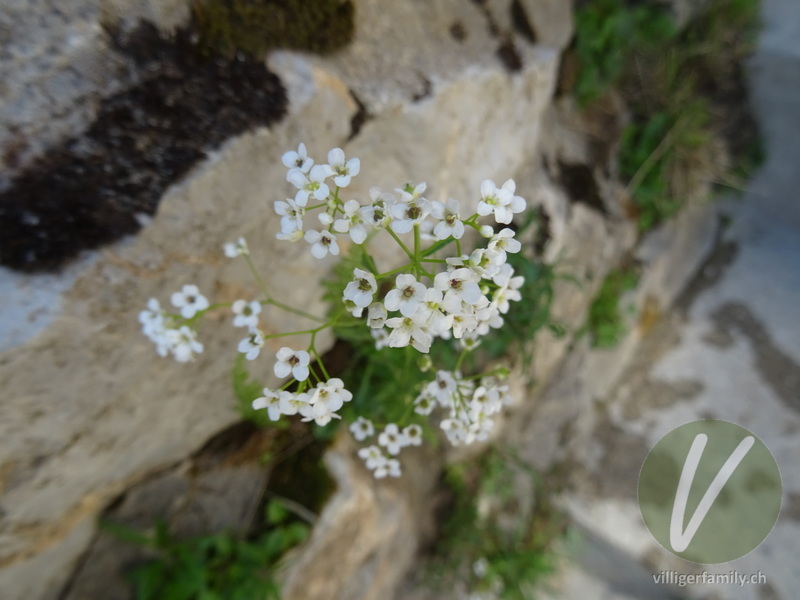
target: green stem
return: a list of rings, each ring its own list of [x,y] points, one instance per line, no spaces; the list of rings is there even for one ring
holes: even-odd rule
[[[412,262],[412,264],[415,262],[416,258],[412,253],[397,235],[391,228],[392,227],[387,227],[386,230],[394,239],[403,250]]]

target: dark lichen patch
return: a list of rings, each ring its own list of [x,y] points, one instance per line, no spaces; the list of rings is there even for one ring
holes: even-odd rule
[[[572,201],[583,203],[596,210],[608,217],[608,212],[603,202],[596,179],[591,169],[587,165],[578,163],[567,163],[559,160],[559,181]]]
[[[518,33],[530,43],[534,45],[537,41],[538,37],[523,5],[520,0],[513,0],[510,6],[511,19],[514,30]]]
[[[350,96],[357,105],[358,109],[351,119],[350,127],[351,131],[347,141],[354,139],[360,132],[363,126],[372,116],[367,109],[365,104],[360,99],[353,90],[349,90]]]
[[[0,196],[0,264],[24,271],[55,270],[87,248],[93,249],[140,229],[140,215],[153,215],[166,188],[188,172],[200,160],[227,139],[256,126],[266,126],[284,117],[287,101],[282,82],[259,61],[243,58],[227,59],[202,57],[185,30],[168,39],[160,35],[154,26],[143,23],[130,33],[113,32],[113,44],[131,58],[140,83],[134,88],[104,100],[93,123],[85,133],[54,149],[20,173]]]
[[[523,66],[523,62],[514,42],[512,38],[509,37],[501,43],[496,52],[507,71],[513,73],[521,71]]]
[[[467,38],[467,31],[464,25],[461,21],[457,20],[451,24],[449,29],[449,33],[452,38],[459,43],[464,42]]]
[[[254,57],[263,57],[267,51],[277,48],[288,48],[323,53],[330,53],[343,47],[352,40],[354,32],[355,9],[352,0],[195,0],[193,4],[193,16],[201,45],[211,52],[231,56],[240,51]]]
[[[420,75],[421,85],[421,89],[412,96],[412,100],[415,102],[418,102],[422,100],[431,96],[433,91],[433,86],[431,80],[423,75]]]

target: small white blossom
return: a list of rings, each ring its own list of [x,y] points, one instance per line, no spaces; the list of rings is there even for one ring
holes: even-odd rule
[[[388,315],[387,310],[384,304],[380,302],[374,302],[368,306],[368,314],[367,323],[370,328],[375,329],[382,329],[384,326]]]
[[[471,269],[465,268],[460,268],[447,272],[443,272],[436,275],[434,279],[434,287],[445,294],[443,304],[449,312],[458,312],[453,307],[463,302],[473,305],[477,304],[483,295],[476,281],[477,277]]]
[[[234,258],[240,255],[245,255],[250,254],[245,240],[243,237],[239,237],[236,243],[231,242],[224,244],[223,248],[225,256],[229,258]]]
[[[388,344],[391,347],[403,347],[411,345],[420,352],[425,353],[429,352],[432,341],[432,336],[422,328],[420,324],[413,318],[409,317],[398,317],[387,319],[386,326],[393,330],[389,335]]]
[[[303,217],[305,213],[305,204],[299,204],[293,199],[287,198],[286,201],[276,201],[274,205],[275,213],[281,216],[281,233],[284,235],[290,235],[296,231],[303,231]]]
[[[401,470],[399,461],[396,459],[388,459],[374,469],[374,475],[376,479],[381,479],[388,476],[397,478],[401,476]]]
[[[402,433],[405,438],[407,445],[420,446],[422,443],[422,429],[420,425],[416,424],[412,424],[404,428]]]
[[[390,193],[384,193],[379,187],[371,187],[369,193],[372,201],[370,205],[361,208],[362,218],[363,222],[377,228],[385,228],[391,221],[391,215],[390,210],[392,205],[396,204],[396,199]]]
[[[147,304],[148,309],[139,313],[139,321],[142,325],[142,330],[145,335],[152,340],[154,337],[158,337],[163,331],[165,327],[164,320],[164,316],[157,299],[151,297]]]
[[[334,236],[329,232],[324,230],[321,232],[314,230],[310,230],[305,233],[304,239],[312,245],[311,252],[314,257],[318,259],[322,259],[329,253],[332,255],[338,255],[340,250]]]
[[[374,275],[367,271],[355,267],[354,272],[354,280],[348,283],[343,293],[344,300],[350,300],[357,306],[362,308],[366,307],[372,303],[373,296],[377,289],[377,283]]]
[[[486,247],[490,250],[493,250],[501,254],[502,258],[502,262],[505,262],[507,252],[513,254],[519,252],[521,248],[521,244],[518,240],[514,239],[515,233],[511,228],[505,228],[493,236]]]
[[[414,276],[410,274],[399,274],[395,281],[395,288],[389,291],[384,299],[384,303],[388,311],[399,310],[404,317],[412,317],[418,306],[425,299],[426,288],[423,284],[418,282]]]
[[[379,447],[375,445],[368,446],[370,447],[361,448],[358,452],[359,457],[363,459],[368,469],[373,470],[384,465],[387,460],[387,458]]]
[[[235,316],[233,322],[233,327],[244,327],[253,328],[257,327],[259,319],[258,315],[261,313],[261,306],[260,302],[256,301],[247,302],[246,300],[240,299],[234,302],[232,306],[232,311]]]
[[[357,441],[361,442],[372,436],[374,433],[374,426],[372,422],[363,417],[358,417],[358,419],[350,425],[350,430]]]
[[[203,345],[196,340],[196,332],[185,325],[176,330],[167,330],[171,337],[171,350],[176,361],[179,362],[187,362],[193,359],[195,354],[203,353]]]
[[[344,217],[335,221],[333,226],[335,231],[342,233],[348,233],[354,243],[361,244],[367,239],[367,232],[364,225],[362,208],[357,200],[351,199],[346,202],[343,207],[345,215]]]
[[[328,160],[330,168],[333,172],[334,182],[338,187],[343,188],[349,185],[352,177],[358,175],[360,168],[360,160],[357,158],[351,158],[345,162],[345,155],[342,149],[338,148],[334,148],[328,152]]]
[[[273,391],[268,388],[264,388],[263,391],[264,396],[254,399],[251,406],[256,410],[266,409],[270,420],[277,421],[283,413],[281,409],[282,397],[293,395],[287,391]]]
[[[173,293],[171,297],[171,302],[175,307],[180,309],[180,313],[183,318],[188,319],[192,318],[195,314],[208,308],[209,304],[208,300],[200,293],[197,285],[184,285],[181,291]]]
[[[405,435],[401,432],[396,424],[390,422],[378,436],[378,444],[386,448],[389,455],[399,455],[401,448],[405,447],[408,443]]]
[[[251,327],[247,337],[240,341],[238,348],[239,353],[245,354],[247,360],[254,360],[259,355],[260,351],[264,344],[264,333],[257,328]]]
[[[327,165],[316,165],[311,168],[309,173],[305,173],[297,168],[290,169],[286,177],[288,182],[298,189],[295,199],[296,203],[301,206],[306,206],[310,195],[318,201],[323,201],[328,197],[330,190],[324,180],[333,173]]]
[[[435,200],[431,205],[431,215],[440,221],[435,227],[433,231],[434,237],[439,240],[444,240],[451,236],[455,239],[460,239],[464,236],[465,227],[459,215],[459,202],[455,199],[449,198],[445,204]]]
[[[436,398],[431,393],[425,390],[417,396],[414,401],[414,412],[424,416],[430,415],[433,411],[436,405]]]
[[[274,372],[276,376],[282,379],[287,377],[291,374],[297,381],[305,381],[309,375],[310,354],[305,350],[295,351],[288,347],[282,347],[276,354],[277,361],[274,367]]]
[[[344,402],[352,400],[352,393],[345,389],[342,380],[337,378],[332,378],[326,382],[321,382],[317,384],[316,388],[310,391],[307,404],[300,409],[300,414],[304,417],[304,421],[314,420],[317,425],[323,426],[329,423],[332,418],[341,418],[336,412],[342,407]]]
[[[288,168],[295,168],[304,173],[308,173],[314,164],[313,159],[309,158],[307,152],[306,147],[304,143],[300,143],[297,151],[290,151],[283,154],[281,159],[283,164]]]
[[[389,332],[384,328],[372,328],[370,332],[375,342],[375,350],[381,350],[389,345]]]

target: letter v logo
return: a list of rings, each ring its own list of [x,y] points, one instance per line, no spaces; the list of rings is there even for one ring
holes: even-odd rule
[[[662,547],[680,558],[702,564],[721,564],[737,559],[757,548],[773,528],[781,508],[782,484],[778,466],[770,451],[758,437],[743,427],[726,421],[707,419],[684,424],[664,435],[649,452],[641,468],[638,486],[638,503],[645,525]]]
[[[670,544],[675,552],[683,552],[689,546],[697,531],[724,486],[755,442],[755,438],[751,436],[744,438],[728,458],[711,483],[694,512],[685,530],[682,530],[687,503],[696,471],[708,440],[708,436],[704,434],[698,434],[693,441],[682,470],[675,498],[670,525]]]

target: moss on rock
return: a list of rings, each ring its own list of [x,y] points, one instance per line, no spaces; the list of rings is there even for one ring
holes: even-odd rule
[[[324,54],[340,49],[352,39],[354,31],[354,6],[351,0],[195,0],[193,7],[195,28],[199,35],[201,44],[209,51],[229,56],[239,51],[255,57],[263,57],[268,50],[279,48],[306,50]]]

